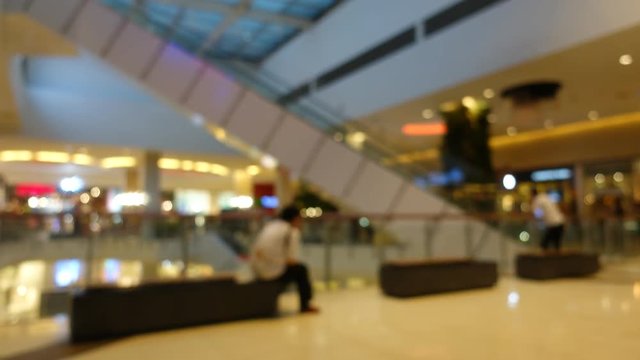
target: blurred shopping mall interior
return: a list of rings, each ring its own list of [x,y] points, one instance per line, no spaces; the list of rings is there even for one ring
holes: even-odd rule
[[[206,358],[247,359],[261,356],[270,359],[556,359],[640,359],[640,97],[640,1],[629,0],[0,0],[0,359],[171,359]],[[309,268],[320,314],[298,315],[294,287],[277,294],[272,316],[247,310],[261,297],[260,283],[243,279],[257,232],[288,203],[301,208],[302,258]],[[561,252],[549,253],[540,249],[546,226],[533,204],[533,190],[547,195],[565,217]],[[114,329],[149,315],[156,326]],[[93,325],[111,335],[76,342]],[[490,267],[486,285],[470,284],[484,275],[479,265]],[[201,313],[199,305],[211,297],[215,303]],[[205,290],[179,290],[223,282]],[[231,316],[234,305],[249,315]]]

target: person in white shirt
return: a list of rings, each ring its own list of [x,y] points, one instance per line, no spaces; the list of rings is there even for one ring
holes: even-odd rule
[[[299,229],[301,223],[300,210],[294,206],[288,206],[281,211],[278,218],[269,222],[261,229],[251,250],[250,261],[255,273],[259,279],[277,281],[281,282],[285,285],[292,283],[296,284],[300,300],[300,311],[304,313],[320,311],[310,304],[313,294],[307,268],[300,260],[300,249],[301,235]]]
[[[532,191],[533,200],[532,201],[532,206],[535,217],[541,219],[545,227],[545,232],[541,244],[542,249],[546,251],[550,246],[554,247],[556,251],[560,250],[562,237],[564,232],[564,228],[565,218],[558,206],[546,193],[539,193],[535,187]]]

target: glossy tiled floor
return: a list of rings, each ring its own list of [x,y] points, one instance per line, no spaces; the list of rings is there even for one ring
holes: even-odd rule
[[[640,260],[609,266],[605,272],[593,279],[534,282],[503,278],[497,288],[404,300],[387,299],[374,288],[319,293],[317,301],[324,311],[319,315],[295,315],[291,313],[296,299],[286,295],[282,300],[283,316],[277,319],[240,322],[143,335],[105,344],[70,357],[74,359],[304,359],[622,359],[640,359]],[[51,320],[25,326],[0,329],[0,353],[10,359],[28,359],[25,349],[59,342],[65,331],[63,322]]]

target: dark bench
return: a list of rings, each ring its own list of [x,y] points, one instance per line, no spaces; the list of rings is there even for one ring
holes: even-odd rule
[[[40,303],[40,317],[43,318],[49,317],[61,314],[69,314],[71,305],[71,290],[67,289],[62,289],[58,290],[46,291],[41,294]]]
[[[568,277],[579,277],[591,275],[599,271],[600,267],[598,256],[594,254],[588,254],[575,252],[571,253],[565,252],[554,254],[522,254],[517,256],[516,261],[516,272],[519,278],[541,280]]]
[[[380,272],[380,284],[383,291],[386,295],[397,297],[407,297],[477,288],[490,287],[497,283],[497,265],[492,262],[482,262],[465,259],[450,260],[401,262],[388,262],[382,265]]]
[[[75,342],[123,336],[145,332],[197,325],[253,318],[274,316],[277,312],[277,300],[283,286],[275,282],[256,282],[239,285],[231,277],[198,281],[146,284],[130,288],[103,287],[86,289],[73,295],[70,324],[71,341]]]

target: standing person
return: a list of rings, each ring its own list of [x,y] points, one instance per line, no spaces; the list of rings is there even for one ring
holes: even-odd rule
[[[258,279],[279,281],[285,285],[296,283],[300,301],[300,313],[315,313],[320,310],[310,304],[313,295],[307,268],[300,260],[300,249],[301,235],[299,229],[301,222],[300,210],[294,206],[287,206],[280,213],[278,219],[270,221],[261,229],[251,250],[251,263]]]
[[[557,205],[551,199],[546,193],[538,193],[537,189],[533,188],[531,193],[533,198],[532,205],[535,217],[541,219],[545,227],[545,232],[541,244],[543,251],[546,251],[550,246],[554,247],[556,251],[559,251],[561,247],[561,242],[564,231],[565,218]]]

